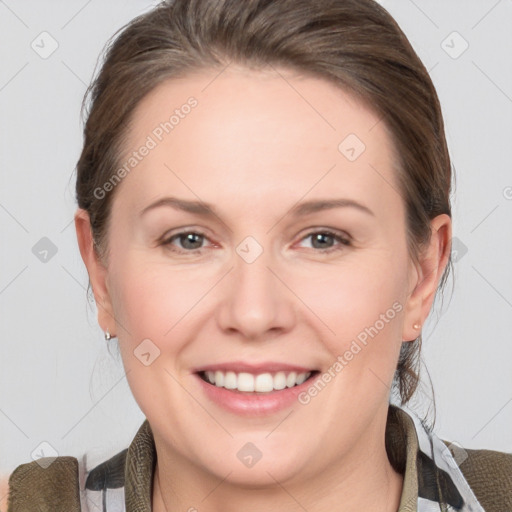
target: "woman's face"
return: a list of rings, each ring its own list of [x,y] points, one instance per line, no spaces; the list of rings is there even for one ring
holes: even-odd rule
[[[407,253],[404,203],[399,193],[390,139],[383,122],[356,100],[325,81],[309,77],[300,78],[283,69],[274,73],[231,68],[223,72],[204,72],[165,82],[144,98],[135,111],[122,162],[130,162],[115,192],[108,237],[110,262],[102,278],[94,277],[93,287],[103,305],[99,308],[100,324],[117,335],[128,381],[135,398],[152,427],[158,450],[199,471],[235,482],[282,482],[337,471],[342,459],[347,470],[365,453],[384,449],[381,435],[386,419],[389,393],[402,341],[418,337],[411,324],[422,321],[429,307],[417,297],[420,274]],[[248,390],[256,384],[260,392],[229,389],[204,381],[210,376],[216,383]],[[298,386],[292,372],[310,374],[310,378]]]

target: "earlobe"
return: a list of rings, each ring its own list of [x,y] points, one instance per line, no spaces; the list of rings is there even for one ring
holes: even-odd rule
[[[431,221],[431,241],[421,255],[419,263],[414,266],[416,270],[412,289],[406,303],[402,337],[403,341],[414,341],[419,335],[432,306],[438,286],[449,259],[451,248],[451,218],[446,214],[440,214]]]
[[[416,262],[410,261],[409,276],[408,282],[410,287],[406,300],[403,326],[402,339],[403,342],[412,341],[416,340],[421,333],[421,328],[423,324],[423,318],[420,317],[421,305],[420,282],[421,284],[423,273],[422,266]]]
[[[98,321],[103,331],[110,330],[110,332],[115,330],[115,321],[109,291],[106,282],[107,270],[96,251],[90,223],[90,217],[86,210],[79,208],[76,212],[74,218],[78,244],[81,256],[87,269],[95,300],[98,312]]]

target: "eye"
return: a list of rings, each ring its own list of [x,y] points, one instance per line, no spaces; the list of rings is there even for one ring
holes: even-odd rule
[[[173,235],[170,237],[162,241],[162,245],[169,247],[170,250],[180,253],[186,253],[201,252],[203,242],[207,239],[205,234],[197,231],[183,231]],[[176,241],[180,244],[181,248],[176,249],[172,242]]]
[[[302,240],[305,240],[309,238],[312,240],[312,247],[315,249],[320,249],[320,252],[327,253],[342,250],[346,246],[350,246],[351,242],[348,237],[332,231],[326,230],[317,230],[307,234]],[[334,244],[338,241],[338,245]]]
[[[161,245],[165,246],[174,252],[185,254],[186,253],[201,253],[204,241],[208,239],[206,235],[199,231],[182,231],[162,240]],[[304,236],[301,240],[305,240],[309,238],[312,240],[312,248],[317,249],[322,253],[328,253],[340,250],[347,246],[351,246],[351,242],[348,237],[332,231],[326,230],[317,230],[311,232]],[[179,247],[176,247],[175,242],[179,243]]]

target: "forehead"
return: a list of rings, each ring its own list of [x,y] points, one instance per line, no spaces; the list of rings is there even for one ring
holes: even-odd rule
[[[161,83],[139,103],[133,114],[121,163],[126,163],[131,156],[145,146],[149,148],[137,161],[122,184],[136,194],[139,203],[158,196],[166,186],[183,191],[189,198],[193,194],[221,200],[230,194],[250,191],[252,199],[269,197],[269,193],[280,193],[293,198],[311,191],[332,191],[332,187],[342,187],[352,193],[372,193],[376,196],[397,195],[393,148],[387,128],[377,115],[348,93],[325,80],[310,76],[300,76],[289,69],[251,70],[229,66],[225,71],[206,70]],[[384,191],[382,187],[385,183],[390,190]]]

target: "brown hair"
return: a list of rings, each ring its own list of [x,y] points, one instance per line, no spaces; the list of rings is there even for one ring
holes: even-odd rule
[[[93,193],[112,177],[120,163],[120,157],[132,113],[141,99],[164,80],[207,68],[220,70],[231,62],[255,69],[263,69],[269,65],[281,66],[330,81],[353,95],[377,113],[391,134],[396,155],[398,179],[407,214],[407,242],[410,255],[417,260],[425,243],[431,238],[430,220],[442,213],[450,215],[451,164],[446,142],[442,114],[436,91],[427,71],[399,26],[383,7],[371,0],[168,0],[134,19],[113,35],[105,51],[105,58],[101,70],[86,92],[82,109],[89,98],[90,106],[84,130],[84,146],[77,165],[76,195],[79,207],[89,212],[93,235],[99,257],[106,257],[109,215],[115,188],[100,199]],[[402,405],[410,400],[419,383],[421,335],[416,341],[403,343],[394,380]],[[443,288],[452,266],[451,256],[438,288]]]

